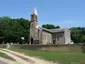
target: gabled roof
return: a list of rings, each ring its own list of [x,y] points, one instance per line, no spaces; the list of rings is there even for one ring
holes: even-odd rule
[[[60,32],[64,32],[66,28],[58,29],[48,29],[39,27],[39,29],[49,32],[53,33]]]
[[[57,29],[49,29],[53,32],[64,32],[65,30],[65,28],[59,29],[61,28]]]
[[[44,28],[39,27],[40,30],[43,30],[49,32],[53,32],[51,30]]]

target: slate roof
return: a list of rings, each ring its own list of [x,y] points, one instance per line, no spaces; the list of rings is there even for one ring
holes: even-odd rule
[[[65,28],[61,29],[48,29],[39,27],[39,29],[49,32],[53,33],[58,32],[64,32],[65,30]]]

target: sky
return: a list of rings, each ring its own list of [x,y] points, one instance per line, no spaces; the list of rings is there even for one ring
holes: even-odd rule
[[[32,14],[34,7],[36,7],[38,14],[38,22],[40,25],[47,24],[51,24],[62,27],[62,28],[67,27],[85,27],[85,0],[0,0],[0,17],[4,16],[8,16],[14,18],[24,18],[30,20],[30,15]]]

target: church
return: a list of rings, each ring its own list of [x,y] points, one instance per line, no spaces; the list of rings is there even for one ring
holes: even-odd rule
[[[38,10],[34,9],[32,15],[31,13],[30,27],[30,33],[29,38],[30,44],[44,44],[42,45],[51,44],[73,44],[71,41],[71,36],[70,38],[71,34],[70,36],[70,30],[67,28],[51,29],[48,29],[40,27],[39,28],[38,20],[38,16],[37,11]]]

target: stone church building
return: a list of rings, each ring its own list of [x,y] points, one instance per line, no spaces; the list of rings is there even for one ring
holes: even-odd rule
[[[34,9],[32,15],[31,13],[30,27],[30,37],[29,35],[30,39],[30,44],[72,44],[74,43],[71,43],[70,32],[70,31],[68,28],[64,28],[60,29],[62,28],[56,29],[48,29],[40,27],[39,28],[38,21],[38,15],[36,9]]]

